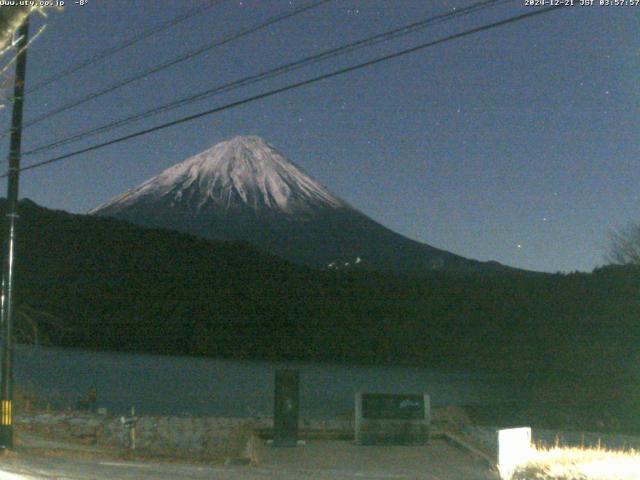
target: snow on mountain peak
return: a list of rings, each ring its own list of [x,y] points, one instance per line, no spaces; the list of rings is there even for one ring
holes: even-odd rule
[[[334,196],[260,137],[254,136],[239,136],[218,144],[168,169],[131,190],[94,209],[90,213],[113,213],[140,202],[153,202],[165,199],[172,205],[185,204],[198,210],[207,207],[231,209],[241,206],[247,206],[257,211],[265,208],[286,213],[295,213],[318,207],[341,208],[349,205]]]

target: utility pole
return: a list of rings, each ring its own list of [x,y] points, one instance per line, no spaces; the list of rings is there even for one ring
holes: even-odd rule
[[[2,355],[0,393],[0,448],[7,449],[13,449],[13,347],[12,343],[14,314],[13,305],[14,264],[15,250],[15,232],[16,226],[20,168],[22,123],[25,83],[27,45],[28,41],[28,16],[18,30],[17,51],[10,145],[6,214],[7,220],[6,225],[7,233],[2,283],[1,319],[2,323]]]

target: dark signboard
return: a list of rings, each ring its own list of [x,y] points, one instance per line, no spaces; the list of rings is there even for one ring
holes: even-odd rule
[[[355,393],[355,442],[360,445],[423,445],[428,443],[431,435],[431,419],[430,398],[428,394],[399,394],[377,393],[359,393]]]
[[[425,415],[424,396],[419,394],[389,394],[367,393],[362,395],[362,418],[367,419],[412,420],[425,420]]]
[[[289,446],[293,447],[297,446],[298,432],[299,400],[299,372],[296,370],[278,370],[275,375],[274,421],[274,446]]]

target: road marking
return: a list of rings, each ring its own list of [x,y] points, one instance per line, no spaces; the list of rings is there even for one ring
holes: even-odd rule
[[[99,462],[99,465],[107,466],[124,467],[145,468],[149,468],[152,466],[147,464],[133,463],[110,462]]]
[[[290,474],[294,473],[306,475],[312,475],[324,478],[328,476],[331,478],[365,478],[373,480],[406,480],[414,478],[405,474],[363,472],[335,469],[313,469],[282,467],[268,467],[252,470],[255,472],[277,474]]]

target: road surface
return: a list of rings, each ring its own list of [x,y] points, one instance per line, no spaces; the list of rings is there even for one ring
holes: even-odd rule
[[[406,480],[413,479],[436,480],[497,480],[498,476],[480,461],[463,451],[442,441],[435,440],[427,447],[361,447],[345,441],[317,441],[295,448],[266,448],[259,466],[176,464],[149,462],[78,458],[71,455],[60,457],[35,455],[27,450],[0,458],[0,480],[54,479],[59,480],[178,480],[184,479],[231,480],[296,480],[300,479],[319,480],[363,480]]]

